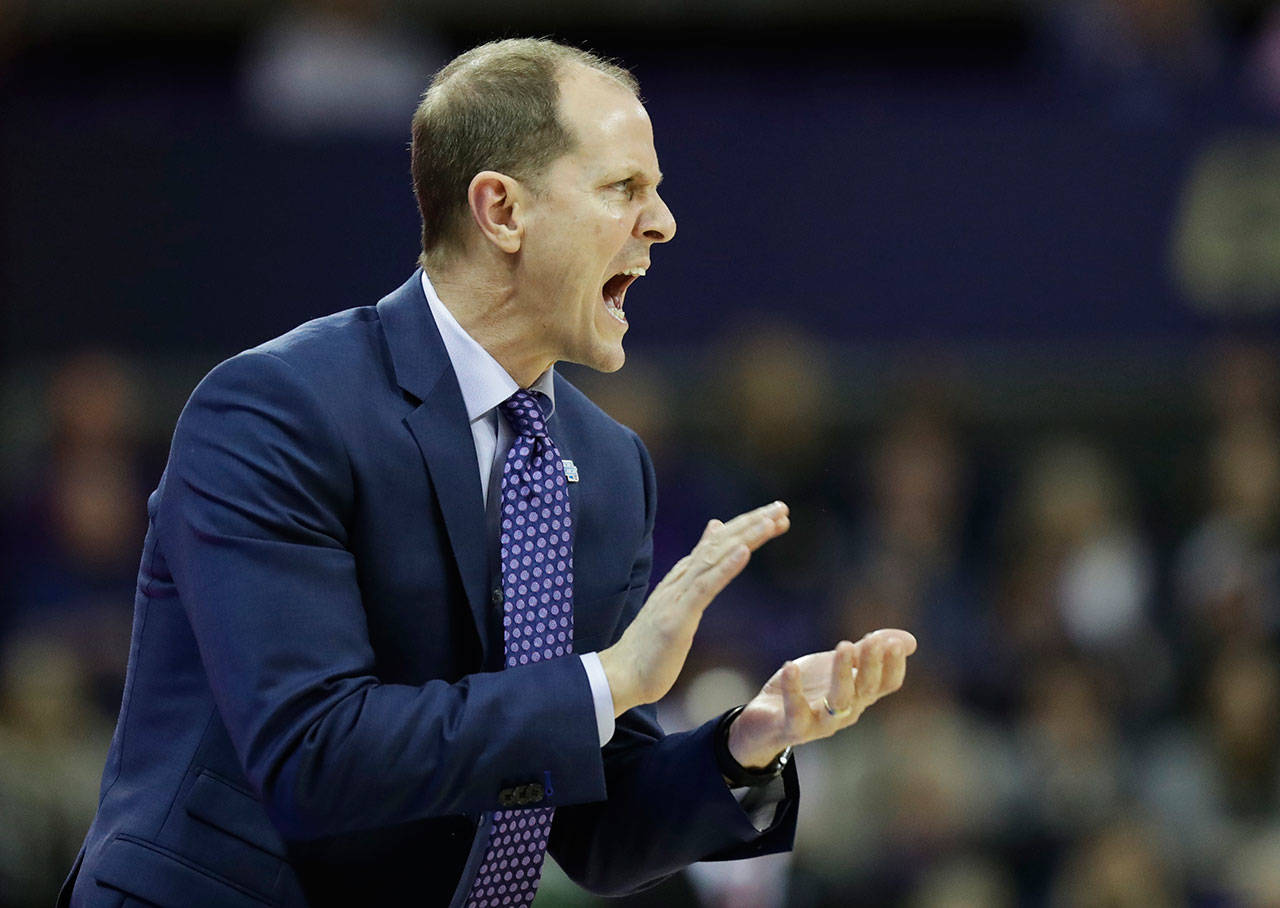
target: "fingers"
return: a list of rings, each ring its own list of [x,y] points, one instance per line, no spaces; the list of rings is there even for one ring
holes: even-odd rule
[[[655,588],[653,597],[680,607],[692,607],[693,613],[699,614],[745,566],[752,552],[769,540],[787,531],[790,525],[787,505],[776,501],[738,516],[726,523],[716,519],[709,521],[693,551],[677,563]]]
[[[867,635],[856,645],[856,658],[857,670],[855,684],[857,698],[867,705],[884,696],[894,692],[902,686],[905,676],[907,657],[915,651],[917,643],[913,635],[897,629],[884,629]]]
[[[709,521],[698,543],[687,559],[682,559],[667,577],[674,583],[683,582],[690,585],[708,602],[746,565],[746,556],[769,540],[786,531],[790,525],[787,506],[780,502],[774,502],[738,516],[726,523],[716,520]]]
[[[865,639],[876,639],[888,643],[896,643],[901,647],[904,656],[909,656],[915,652],[917,647],[917,640],[912,634],[904,630],[896,629],[881,629],[868,634]]]
[[[835,656],[832,661],[832,668],[830,686],[826,699],[829,710],[839,714],[845,710],[854,707],[857,695],[856,691],[854,666],[856,654],[855,645],[848,641],[841,641],[835,649]]]
[[[805,694],[799,668],[794,662],[786,662],[782,670],[781,685],[784,719],[784,727],[791,733],[786,736],[791,739],[797,729],[805,728],[813,721],[813,711]]]
[[[740,544],[729,550],[692,581],[692,588],[695,604],[705,607],[744,568],[749,559],[750,551],[747,546]]]
[[[855,682],[856,696],[870,704],[879,696],[883,670],[884,643],[880,639],[870,636],[861,640],[857,646],[856,666],[858,670]]]
[[[894,692],[901,688],[904,681],[906,668],[906,656],[899,643],[889,643],[886,651],[882,682],[882,696]]]
[[[737,516],[713,532],[710,538],[705,532],[703,539],[714,548],[744,544],[754,550],[767,541],[786,531],[790,526],[788,506],[780,501],[776,501]]]
[[[722,521],[713,518],[709,520],[699,540],[700,543],[711,538],[715,531],[724,526]]]

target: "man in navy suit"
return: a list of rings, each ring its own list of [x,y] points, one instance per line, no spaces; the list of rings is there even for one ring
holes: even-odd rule
[[[622,366],[626,289],[649,265],[649,248],[672,238],[676,224],[661,197],[651,126],[630,74],[595,57],[547,41],[516,40],[483,45],[441,70],[414,117],[413,174],[423,220],[423,268],[380,303],[319,319],[221,364],[200,383],[178,421],[166,470],[150,501],[125,695],[103,778],[99,810],[61,898],[75,905],[479,904],[471,890],[496,828],[495,813],[554,809],[548,849],[569,875],[596,892],[626,894],[697,860],[746,857],[790,848],[798,794],[789,748],[850,726],[866,706],[900,686],[914,638],[888,630],[786,663],[751,702],[686,734],[663,735],[651,706],[676,682],[703,610],[760,546],[789,528],[787,507],[778,501],[724,523],[712,520],[693,552],[649,593],[656,482],[644,445],[553,372],[560,359],[611,372]],[[524,388],[538,404],[560,459],[575,529],[572,550],[572,654],[504,667],[504,569],[499,565],[497,497],[514,431],[498,408]]]

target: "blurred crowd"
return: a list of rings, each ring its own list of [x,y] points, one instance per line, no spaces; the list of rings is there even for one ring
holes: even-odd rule
[[[705,520],[780,497],[793,508],[793,532],[762,551],[708,612],[680,685],[661,707],[669,729],[685,728],[745,699],[786,659],[883,626],[908,627],[921,641],[903,691],[869,711],[852,731],[799,752],[803,807],[795,854],[740,864],[700,866],[631,903],[661,905],[1155,906],[1280,904],[1280,369],[1272,350],[1237,342],[1213,347],[1185,382],[1185,402],[1170,443],[1188,454],[1186,468],[1140,476],[1144,440],[1102,431],[1077,416],[1047,414],[1014,427],[996,425],[957,375],[918,365],[871,411],[853,412],[854,381],[838,350],[781,324],[759,325],[695,363],[638,357],[618,376],[575,375],[607,410],[642,433],[653,453],[660,481],[655,576],[666,570],[696,539]],[[103,351],[63,359],[45,381],[42,442],[25,460],[2,511],[7,582],[0,618],[0,906],[44,905],[69,865],[93,811],[101,765],[120,698],[147,493],[157,480],[167,438],[144,430],[140,410],[151,405],[135,364]],[[591,904],[551,869],[540,904]]]
[[[869,711],[852,731],[798,753],[803,795],[798,844],[791,859],[775,859],[764,882],[761,867],[696,868],[682,903],[672,884],[647,904],[765,905],[1060,906],[1280,905],[1280,366],[1272,351],[1236,342],[1213,347],[1185,379],[1186,403],[1167,438],[1134,438],[1125,426],[1101,431],[1080,415],[1046,414],[1013,430],[992,425],[953,374],[910,375],[869,419],[852,419],[845,404],[856,378],[831,366],[835,351],[784,329],[754,331],[709,371],[709,384],[680,393],[656,377],[603,381],[598,396],[652,440],[660,478],[659,572],[695,540],[702,521],[778,496],[791,504],[795,529],[755,557],[750,568],[710,609],[680,689],[666,710],[669,725],[682,728],[746,698],[787,658],[886,626],[909,627],[921,642],[903,691]],[[1142,455],[1148,445],[1175,446],[1174,468]]]

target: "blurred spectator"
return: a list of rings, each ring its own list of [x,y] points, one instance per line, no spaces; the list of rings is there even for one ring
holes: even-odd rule
[[[983,700],[997,680],[992,674],[994,634],[964,554],[969,463],[942,401],[922,402],[891,409],[888,425],[870,441],[869,475],[856,477],[868,486],[848,567],[842,568],[844,588],[837,597],[833,636],[854,639],[877,627],[911,627],[923,645],[914,660],[917,670],[935,672],[961,693]]]
[[[1050,905],[1054,908],[1165,908],[1186,902],[1181,884],[1173,869],[1162,856],[1158,837],[1150,827],[1130,817],[1115,821],[1084,838],[1071,849],[1055,880]]]
[[[936,865],[981,843],[998,842],[1012,830],[1019,775],[1014,753],[998,728],[960,706],[937,676],[916,672],[894,711],[869,711],[859,722],[856,735],[836,736],[809,749],[798,764],[808,801],[797,832],[796,861],[824,905],[897,903]]]
[[[1225,875],[1225,895],[1231,904],[1263,908],[1272,908],[1280,904],[1280,827],[1273,823],[1246,837],[1245,841],[1239,844],[1227,864]]]
[[[1275,633],[1280,615],[1280,551],[1277,546],[1280,523],[1280,430],[1269,421],[1251,417],[1223,427],[1210,444],[1206,482],[1209,497],[1207,513],[1187,539],[1177,557],[1175,577],[1178,598],[1190,637],[1186,644],[1198,650],[1217,641],[1232,639],[1250,640]]]
[[[93,681],[93,693],[106,716],[116,715],[125,666],[133,592],[145,517],[146,488],[141,481],[142,450],[138,434],[139,394],[128,365],[117,357],[99,351],[70,356],[54,372],[45,395],[50,426],[48,441],[23,498],[5,514],[5,556],[11,567],[0,613],[0,632],[48,632],[72,648]]]
[[[1029,680],[1024,709],[1017,732],[1026,788],[1023,804],[1029,809],[1032,825],[1048,842],[1065,843],[1098,827],[1119,808],[1125,775],[1130,758],[1117,721],[1114,697],[1105,696],[1103,683],[1093,666],[1082,660],[1064,658],[1038,662]]]
[[[1154,566],[1148,546],[1135,522],[1132,490],[1116,465],[1095,446],[1086,442],[1066,441],[1047,446],[1029,465],[1023,500],[1024,538],[1030,546],[1038,548],[1050,573],[1044,578],[1051,586],[1056,607],[1068,639],[1082,650],[1095,652],[1127,647],[1145,629],[1154,581]]]
[[[1241,340],[1233,340],[1209,345],[1200,367],[1202,390],[1211,420],[1219,427],[1253,419],[1273,420],[1280,416],[1280,364],[1274,350],[1260,344]]]
[[[1273,3],[1265,13],[1247,57],[1246,66],[1246,76],[1249,88],[1259,102],[1273,113],[1280,114],[1280,6]]]
[[[294,0],[282,14],[268,22],[251,41],[243,62],[243,93],[249,110],[266,130],[286,134],[319,136],[406,135],[406,111],[412,111],[434,72],[451,56],[430,38],[394,17],[390,0]]]
[[[1004,558],[1008,558],[996,606],[1008,670],[1019,678],[1046,659],[1060,658],[1078,652],[1094,660],[1111,676],[1111,685],[1121,694],[1115,706],[1129,715],[1146,717],[1166,699],[1173,666],[1166,642],[1155,627],[1152,605],[1157,570],[1152,548],[1136,519],[1133,489],[1119,468],[1094,443],[1070,440],[1044,446],[1029,462],[1007,521]]]
[[[1221,792],[1227,809],[1234,817],[1250,821],[1272,817],[1280,806],[1280,665],[1273,650],[1254,646],[1244,649],[1232,649],[1225,652],[1212,664],[1207,684],[1205,712],[1216,764],[1221,772]]]
[[[987,908],[1013,908],[1017,905],[1016,886],[1008,871],[998,862],[988,857],[973,855],[961,855],[952,859],[940,862],[927,871],[913,890],[907,903],[910,908],[973,908],[978,905]]]
[[[1155,737],[1140,764],[1143,795],[1159,820],[1178,863],[1188,869],[1198,890],[1212,894],[1222,883],[1224,869],[1258,829],[1275,820],[1280,803],[1280,676],[1274,649],[1253,646],[1201,659],[1196,721],[1168,725]]]
[[[0,907],[21,908],[52,905],[60,881],[69,870],[94,811],[104,758],[111,732],[109,725],[96,713],[79,655],[52,632],[24,634],[10,639],[0,654],[0,812],[9,834],[0,835]]]
[[[1280,626],[1280,370],[1271,351],[1257,344],[1236,341],[1212,346],[1201,374],[1210,423],[1198,490],[1200,518],[1175,555],[1173,574],[1179,638],[1190,677],[1196,667],[1231,652],[1249,652],[1269,639],[1274,646]]]
[[[780,323],[755,325],[734,336],[715,360],[710,386],[697,395],[683,395],[705,408],[684,442],[688,446],[677,475],[663,474],[660,495],[662,535],[654,544],[664,551],[685,551],[701,534],[708,518],[723,517],[777,498],[787,502],[795,516],[789,534],[752,556],[752,568],[723,593],[705,615],[693,659],[722,648],[745,655],[753,675],[769,676],[791,654],[830,647],[817,628],[830,592],[829,579],[847,544],[847,525],[838,498],[844,474],[853,469],[854,457],[834,444],[833,427],[840,415],[824,346],[793,327]]]

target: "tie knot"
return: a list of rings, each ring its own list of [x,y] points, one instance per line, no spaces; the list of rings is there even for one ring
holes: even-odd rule
[[[528,436],[537,437],[546,435],[545,418],[537,393],[521,388],[500,405],[500,409],[517,436]]]

